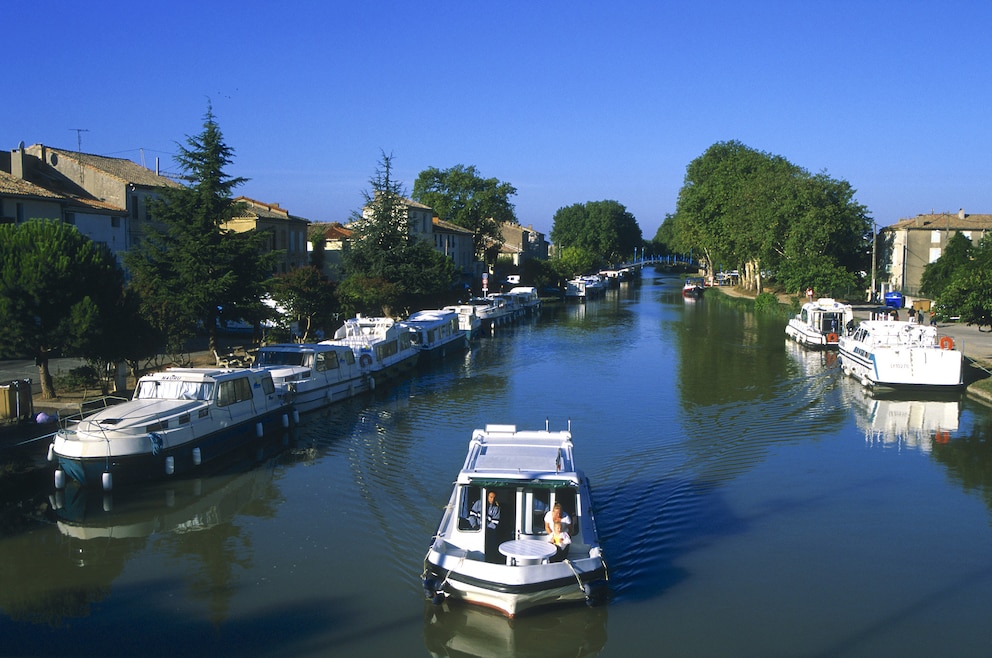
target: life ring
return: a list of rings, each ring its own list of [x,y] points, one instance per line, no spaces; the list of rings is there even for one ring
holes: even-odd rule
[[[359,360],[360,365],[367,368],[367,367],[371,366],[372,362],[372,357],[368,354],[362,354]]]
[[[832,333],[828,333],[826,337],[827,343],[837,343],[839,339],[838,334],[836,333],[830,332]]]
[[[944,336],[940,337],[939,344],[940,348],[945,350],[949,350],[954,349],[954,340],[949,336]]]

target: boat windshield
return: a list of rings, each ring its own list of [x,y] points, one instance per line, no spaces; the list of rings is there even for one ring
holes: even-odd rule
[[[258,365],[265,366],[312,366],[312,354],[300,352],[278,351],[269,351],[261,350],[258,356]]]
[[[213,382],[199,382],[176,380],[161,381],[157,380],[140,381],[134,399],[201,400],[206,401],[211,399],[214,386]]]

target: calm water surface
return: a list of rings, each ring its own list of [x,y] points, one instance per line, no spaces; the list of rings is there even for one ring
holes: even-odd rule
[[[216,477],[117,492],[111,501],[67,493],[58,514],[51,510],[49,475],[4,496],[0,532],[0,652],[4,655],[536,655],[879,656],[988,655],[992,649],[992,569],[990,412],[954,396],[937,400],[873,399],[840,373],[833,355],[801,352],[784,343],[784,321],[764,319],[709,300],[683,302],[680,281],[646,271],[642,285],[623,288],[594,303],[548,308],[539,321],[485,337],[468,353],[367,398],[349,401],[305,418],[287,450],[276,444],[252,460],[256,466]],[[608,608],[556,610],[510,621],[481,609],[426,603],[419,585],[423,559],[473,430],[490,422],[542,428],[546,418],[554,430],[572,424],[576,458],[590,476],[614,597]]]

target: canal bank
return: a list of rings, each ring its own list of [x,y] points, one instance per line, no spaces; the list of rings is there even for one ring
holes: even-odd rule
[[[968,396],[987,405],[992,406],[992,332],[980,331],[977,326],[951,322],[940,322],[936,325],[940,335],[949,335],[968,362],[968,367],[965,374],[966,390]],[[855,319],[859,321],[870,319],[872,311],[879,309],[878,304],[852,304]],[[737,287],[722,287],[710,288],[730,297],[754,299],[754,295]],[[778,298],[783,309],[791,309],[793,297],[786,294],[779,294]],[[905,318],[906,309],[902,309],[901,312]]]

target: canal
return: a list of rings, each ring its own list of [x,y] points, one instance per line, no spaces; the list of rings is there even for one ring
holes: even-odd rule
[[[390,387],[306,416],[285,449],[279,441],[222,475],[94,496],[68,491],[56,501],[49,473],[3,495],[0,533],[0,655],[364,656],[407,655],[631,656],[636,655],[779,656],[987,655],[992,642],[987,612],[992,596],[992,454],[989,409],[957,396],[871,398],[840,372],[833,354],[805,353],[785,343],[783,319],[770,319],[709,299],[683,301],[680,280],[646,270],[641,285],[627,285],[590,304],[547,307],[540,319],[482,338],[469,351]],[[551,610],[511,621],[486,610],[425,602],[419,582],[424,556],[474,429],[491,422],[543,429],[546,421],[553,430],[572,426],[576,461],[589,475],[613,593],[608,607]]]

